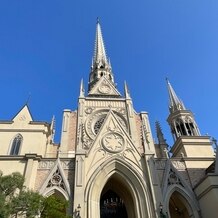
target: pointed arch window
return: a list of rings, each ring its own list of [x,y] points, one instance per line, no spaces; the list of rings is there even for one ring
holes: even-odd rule
[[[22,135],[18,134],[13,140],[10,151],[10,155],[18,155],[20,150],[20,149],[23,139]]]
[[[190,204],[191,202],[188,201],[180,192],[176,191],[174,191],[171,196],[170,199],[169,204],[169,208],[170,216],[173,217],[181,217],[185,218],[194,217],[193,214],[193,209]]]
[[[189,118],[191,117],[186,117],[186,118],[185,122],[187,130],[189,135],[192,136],[198,135],[196,130],[196,126],[193,120],[194,119]]]

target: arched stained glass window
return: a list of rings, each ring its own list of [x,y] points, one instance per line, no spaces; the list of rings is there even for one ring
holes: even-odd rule
[[[10,152],[10,155],[18,155],[18,154],[20,150],[21,145],[23,138],[20,134],[16,136],[13,141],[12,144]]]

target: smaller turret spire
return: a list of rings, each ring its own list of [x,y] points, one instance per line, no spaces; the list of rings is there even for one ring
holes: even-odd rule
[[[166,143],[166,139],[165,141],[164,136],[159,122],[157,120],[155,123],[157,137],[158,139],[158,143],[161,144],[165,144]]]
[[[171,130],[174,140],[175,140],[181,136],[199,136],[200,134],[198,127],[196,123],[193,115],[191,111],[186,109],[183,103],[177,96],[169,81],[167,78],[167,83],[169,94],[170,102],[169,107],[170,113],[167,120],[170,126],[171,126]]]
[[[186,109],[183,103],[177,96],[168,79],[166,77],[167,84],[169,95],[170,101],[169,106],[170,112],[173,112],[177,110],[186,110]]]
[[[159,122],[157,120],[155,123],[157,137],[158,139],[158,144],[160,152],[161,157],[167,158],[169,157],[168,150],[168,146],[165,139],[164,140],[164,136]]]
[[[125,97],[130,99],[131,98],[130,95],[129,89],[127,84],[125,80],[124,85]]]
[[[53,115],[51,123],[51,142],[54,143],[55,131],[55,125],[56,121],[55,120],[55,116]]]
[[[83,79],[81,80],[80,89],[80,97],[84,97],[85,95],[85,91],[84,86]]]

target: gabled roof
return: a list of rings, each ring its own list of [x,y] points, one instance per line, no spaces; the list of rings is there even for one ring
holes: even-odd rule
[[[64,195],[66,199],[69,199],[70,193],[70,188],[69,183],[66,177],[62,166],[59,158],[58,157],[54,165],[54,166],[50,171],[48,175],[40,189],[39,192],[44,195],[48,194],[51,190],[57,189],[59,191]]]
[[[121,95],[114,86],[112,82],[108,80],[105,76],[102,76],[89,93],[89,95],[94,95],[111,96],[121,96]]]
[[[33,117],[32,116],[29,108],[27,104],[25,104],[20,110],[12,119],[12,121],[19,121],[17,120],[21,121],[25,121],[29,122],[33,121]]]

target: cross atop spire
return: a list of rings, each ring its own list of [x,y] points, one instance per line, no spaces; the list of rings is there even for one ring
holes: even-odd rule
[[[183,103],[177,96],[168,79],[166,77],[167,84],[169,95],[170,101],[169,106],[170,112],[173,112],[177,110],[186,110],[184,105]]]
[[[92,61],[91,71],[89,81],[89,91],[93,88],[94,84],[103,76],[107,78],[109,80],[114,84],[114,80],[111,66],[110,61],[107,56],[102,34],[101,27],[99,20],[99,18],[97,18],[96,29],[95,45],[94,49],[94,53]]]

